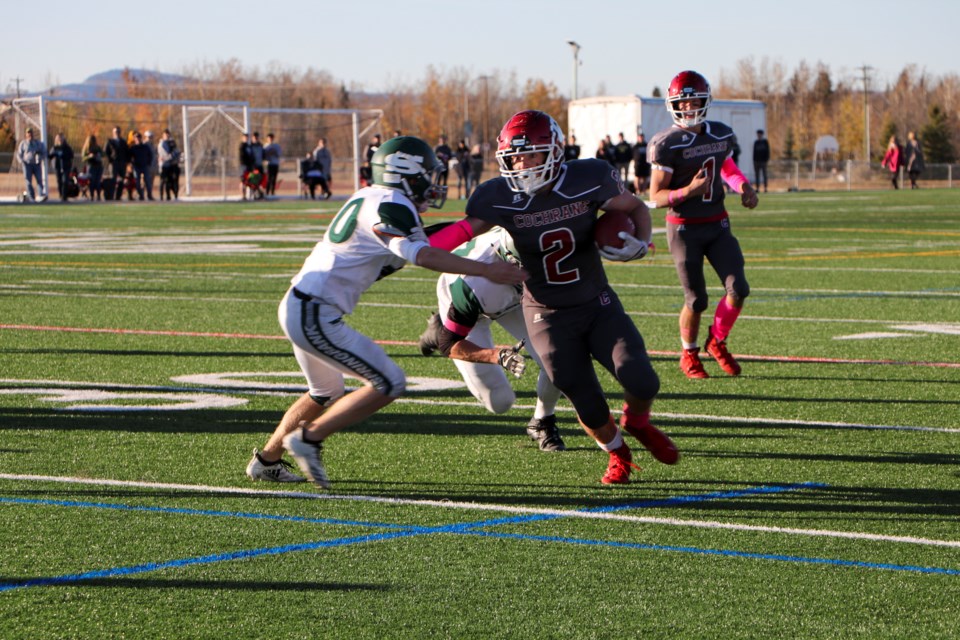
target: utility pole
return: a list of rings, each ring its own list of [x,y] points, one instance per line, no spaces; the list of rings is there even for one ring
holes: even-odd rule
[[[578,97],[578,78],[579,56],[579,51],[582,47],[576,42],[571,40],[567,42],[571,47],[573,51],[573,77],[572,100],[576,100]]]
[[[18,77],[17,77],[13,79],[16,85],[16,89],[17,99],[21,98],[21,94],[20,87],[21,82],[25,81],[25,79]]]
[[[864,119],[864,130],[865,160],[868,164],[871,158],[870,139],[870,125],[869,102],[869,94],[868,90],[869,84],[869,73],[873,68],[865,64],[860,67],[862,73],[863,89]]]
[[[490,79],[490,75],[481,75],[478,79],[483,82],[484,98],[483,130],[482,149],[485,159],[486,157],[486,150],[489,145],[489,95],[488,84]]]

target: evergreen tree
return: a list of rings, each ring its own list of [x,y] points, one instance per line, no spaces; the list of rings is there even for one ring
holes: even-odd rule
[[[784,141],[783,158],[789,160],[795,159],[795,154],[794,149],[795,143],[793,130],[791,126],[787,130]]]
[[[938,105],[934,104],[929,108],[928,121],[921,130],[920,135],[925,161],[929,163],[953,163],[956,159],[956,155],[950,135],[948,116]]]

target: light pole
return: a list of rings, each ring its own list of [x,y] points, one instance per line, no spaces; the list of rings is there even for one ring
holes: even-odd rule
[[[483,151],[484,157],[486,157],[486,150],[489,140],[489,96],[488,83],[490,79],[490,75],[482,75],[477,79],[483,82],[484,100],[483,129],[482,149]]]
[[[581,47],[577,42],[571,40],[567,42],[573,50],[573,79],[572,100],[576,100],[578,96],[578,77],[579,55],[579,51]]]

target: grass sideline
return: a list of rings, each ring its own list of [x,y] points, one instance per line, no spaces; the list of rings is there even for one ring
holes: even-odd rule
[[[754,212],[731,204],[732,226],[744,250],[752,293],[729,344],[745,365],[741,378],[727,378],[709,361],[710,380],[687,381],[677,369],[680,292],[662,235],[654,259],[608,267],[609,278],[643,333],[663,385],[654,422],[675,437],[682,462],[669,468],[639,454],[643,474],[625,488],[599,485],[606,458],[579,430],[566,401],[558,414],[569,452],[541,454],[522,432],[535,399],[535,370],[517,382],[518,406],[503,416],[488,415],[473,401],[450,362],[420,356],[415,342],[434,303],[434,275],[411,266],[375,285],[349,322],[382,341],[412,380],[409,394],[362,425],[331,438],[325,452],[334,491],[252,483],[243,474],[251,449],[262,444],[303,382],[276,321],[276,303],[337,207],[331,202],[22,205],[0,207],[0,535],[0,638],[188,638],[239,637],[410,638],[658,638],[953,638],[960,615],[960,284],[960,199],[950,190],[764,195]],[[452,201],[428,221],[458,216],[464,202]],[[615,411],[620,402],[611,379],[603,376]],[[720,291],[711,278],[712,308]]]

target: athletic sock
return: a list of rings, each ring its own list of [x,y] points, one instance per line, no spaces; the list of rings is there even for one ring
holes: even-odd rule
[[[712,327],[712,334],[717,341],[722,342],[728,337],[739,315],[741,310],[736,308],[729,304],[726,296],[724,296],[717,306]]]

